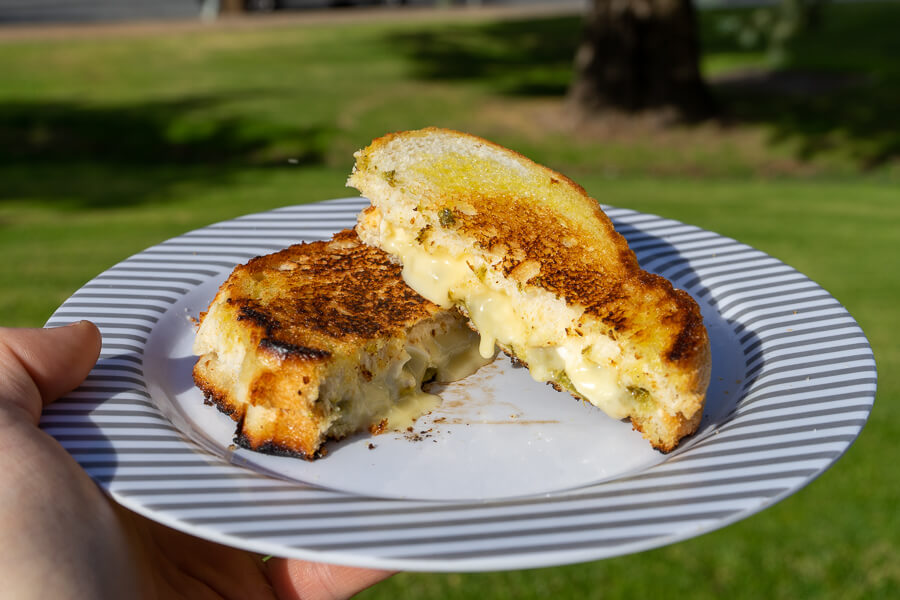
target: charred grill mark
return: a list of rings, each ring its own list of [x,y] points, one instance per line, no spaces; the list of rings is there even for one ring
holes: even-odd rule
[[[326,359],[330,357],[331,353],[325,350],[305,346],[282,341],[267,337],[259,342],[259,350],[273,353],[283,359],[288,358],[298,358],[302,360],[311,360]]]
[[[250,320],[259,325],[266,327],[270,326],[270,320],[268,316],[249,306],[243,306],[239,308],[240,315],[237,317],[237,321]],[[227,302],[234,302],[230,297]]]
[[[237,421],[242,418],[243,412],[240,408],[228,402],[226,395],[218,392],[210,386],[203,380],[195,377],[194,382],[204,395],[204,404],[210,406],[214,406],[222,413]]]
[[[601,318],[602,322],[611,327],[615,332],[622,331],[627,328],[628,322],[628,318],[615,310],[610,310]]]
[[[239,314],[236,321],[250,320],[255,324],[265,329],[266,335],[270,335],[282,327],[271,315],[267,314],[247,303],[239,307]],[[227,302],[233,301],[230,297]]]
[[[272,441],[266,441],[258,445],[255,444],[253,439],[245,434],[242,429],[243,422],[238,424],[234,439],[234,443],[243,448],[257,452],[277,456],[299,458],[311,461],[323,457],[327,452],[323,449],[318,450],[311,456],[306,453]]]
[[[678,333],[667,355],[667,359],[673,362],[684,360],[689,360],[700,352],[703,347],[707,345],[707,334],[702,322],[702,317],[697,308],[686,292],[676,290],[678,303],[681,309],[682,319],[681,325],[678,329]]]

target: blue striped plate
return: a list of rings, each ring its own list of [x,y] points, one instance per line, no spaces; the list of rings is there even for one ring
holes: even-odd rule
[[[100,361],[81,387],[46,409],[41,423],[115,500],[142,515],[197,536],[265,554],[368,567],[431,571],[480,571],[538,567],[594,560],[652,548],[702,534],[758,512],[803,487],[834,463],[858,436],[873,406],[877,374],[870,346],[856,322],[832,296],[796,270],[751,247],[684,223],[612,207],[604,208],[647,270],[659,273],[696,298],[704,314],[713,349],[713,376],[701,430],[670,455],[655,453],[625,422],[615,421],[536,382],[501,360],[468,379],[443,389],[443,407],[418,421],[413,435],[358,436],[333,445],[329,456],[314,463],[260,455],[231,447],[232,422],[206,405],[191,382],[193,321],[236,264],[297,242],[326,239],[339,229],[352,227],[366,199],[347,198],[250,215],[184,234],[123,261],[89,282],[55,312],[48,326],[89,318],[103,330]]]

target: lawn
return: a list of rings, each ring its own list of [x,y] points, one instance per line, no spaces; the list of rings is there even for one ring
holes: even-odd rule
[[[0,38],[0,314],[0,325],[41,326],[55,307],[92,276],[137,251],[189,230],[245,213],[353,194],[343,186],[355,150],[383,132],[435,124],[468,130],[510,146],[571,176],[602,202],[663,215],[707,228],[760,248],[804,272],[836,296],[858,320],[872,343],[881,375],[875,409],[860,439],[835,467],[805,489],[763,513],[703,537],[645,553],[568,567],[485,574],[403,574],[363,594],[364,598],[688,597],[693,598],[900,598],[900,485],[890,466],[898,458],[900,382],[900,313],[897,309],[900,224],[900,42],[893,25],[900,19],[900,3],[830,5],[820,29],[794,43],[786,74],[767,75],[764,55],[738,47],[715,28],[716,13],[703,12],[704,68],[723,107],[722,118],[698,125],[662,128],[650,119],[601,118],[589,123],[575,123],[562,107],[580,21],[572,16],[523,19],[421,18],[403,21],[198,29],[187,35],[178,31]],[[782,84],[805,76],[801,89]]]

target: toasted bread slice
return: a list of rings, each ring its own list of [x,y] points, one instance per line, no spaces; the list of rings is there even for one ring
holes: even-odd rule
[[[488,361],[478,354],[478,338],[458,311],[444,309],[420,297],[403,282],[399,267],[382,251],[362,244],[351,229],[336,234],[331,241],[296,245],[237,267],[219,290],[206,313],[201,314],[193,352],[200,356],[193,371],[195,383],[204,392],[206,399],[238,422],[235,441],[241,446],[263,452],[313,458],[320,456],[325,439],[337,439],[366,428],[405,427],[415,418],[434,407],[436,398],[420,390],[424,380],[452,381],[473,372]]]
[[[493,353],[495,341],[503,351],[527,365],[534,379],[548,382],[594,404],[614,418],[628,418],[654,447],[668,452],[699,426],[710,374],[709,342],[698,306],[686,292],[674,289],[668,280],[641,270],[634,254],[595,200],[573,181],[514,152],[477,137],[449,130],[432,128],[383,136],[356,154],[356,164],[348,183],[373,202],[360,216],[356,231],[365,242],[383,249],[403,262],[403,277],[419,294],[444,307],[458,306],[480,333],[483,354]]]

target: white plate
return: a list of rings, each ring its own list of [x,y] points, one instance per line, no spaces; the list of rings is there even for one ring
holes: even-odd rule
[[[629,426],[531,380],[527,373],[499,359],[472,377],[442,389],[443,406],[417,422],[413,432],[357,436],[331,445],[328,457],[315,462],[262,455],[231,447],[235,424],[204,403],[191,382],[193,321],[235,264],[296,242],[329,238],[335,231],[353,225],[366,200],[347,198],[242,217],[182,235],[125,260],[92,280],[60,307],[47,324],[58,325],[87,317],[100,326],[104,340],[101,358],[84,385],[45,410],[42,424],[118,502],[148,517],[197,536],[263,553],[343,564],[407,570],[453,571],[525,568],[592,560],[651,548],[701,534],[757,512],[799,489],[835,462],[859,434],[870,411],[876,388],[875,362],[865,336],[843,307],[810,279],[758,250],[696,227],[628,210],[605,209],[647,269],[664,275],[697,298],[710,333],[714,372],[700,431],[668,456],[654,451]]]

